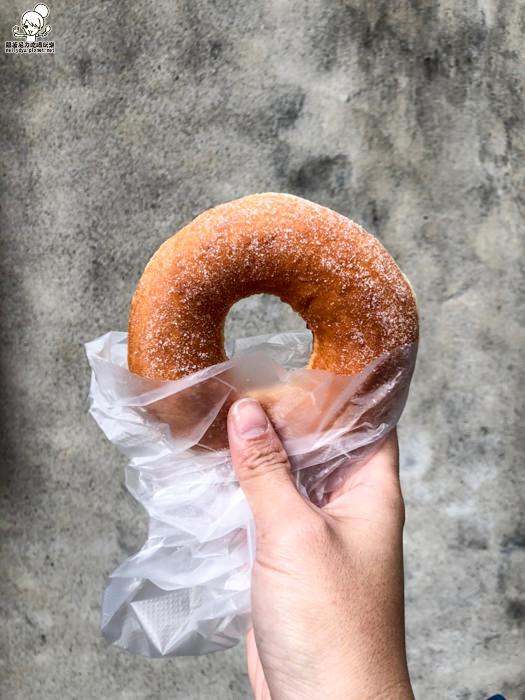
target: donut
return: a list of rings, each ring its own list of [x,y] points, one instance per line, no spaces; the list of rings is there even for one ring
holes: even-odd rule
[[[381,243],[356,223],[330,209],[289,194],[265,193],[247,196],[207,210],[162,244],[146,266],[132,301],[128,332],[128,367],[131,372],[152,379],[175,380],[228,359],[224,349],[224,325],[229,308],[242,298],[259,293],[275,294],[302,317],[314,337],[308,368],[328,371],[337,375],[355,375],[382,354],[418,340],[418,315],[415,295],[409,282]],[[175,420],[172,409],[163,412],[161,407],[159,415],[170,422]],[[186,412],[176,410],[178,420]]]

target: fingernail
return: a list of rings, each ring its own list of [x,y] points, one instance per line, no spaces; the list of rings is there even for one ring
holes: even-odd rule
[[[258,401],[248,398],[236,402],[232,409],[233,426],[237,434],[244,439],[255,437],[265,433],[268,429],[269,425],[268,420],[263,410]]]

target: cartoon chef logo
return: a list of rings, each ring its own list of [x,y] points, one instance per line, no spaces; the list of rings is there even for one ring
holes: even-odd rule
[[[20,25],[15,25],[12,29],[13,36],[18,39],[25,39],[26,43],[30,43],[35,42],[36,37],[44,37],[48,35],[51,30],[51,26],[45,24],[45,20],[49,13],[49,8],[44,4],[37,4],[32,11],[28,11],[23,14]]]

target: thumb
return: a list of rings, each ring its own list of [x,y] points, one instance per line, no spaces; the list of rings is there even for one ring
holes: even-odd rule
[[[309,510],[306,502],[298,492],[291,476],[290,465],[287,455],[273,427],[258,401],[251,398],[244,398],[234,403],[228,412],[228,436],[234,470],[253,513],[257,532],[259,536],[264,532],[270,533],[274,529],[282,524],[282,519]]]

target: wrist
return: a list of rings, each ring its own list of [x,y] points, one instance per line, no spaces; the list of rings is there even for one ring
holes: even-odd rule
[[[348,678],[346,683],[339,683],[335,686],[329,685],[319,689],[319,694],[314,697],[311,695],[300,700],[324,700],[328,697],[332,700],[349,700],[349,698],[359,698],[359,700],[414,700],[414,696],[409,678],[403,677],[390,683],[384,684],[379,684],[373,679],[368,679],[362,682],[356,683],[354,679]]]
[[[310,696],[303,700],[324,700],[328,697],[332,700],[347,700],[354,697],[360,700],[415,700],[407,668],[405,664],[397,670],[386,673],[384,668],[378,668],[376,672],[366,674],[354,673],[348,667],[337,672],[332,672],[328,680],[319,690],[319,694]]]
[[[407,677],[394,682],[392,684],[385,686],[380,692],[375,692],[369,696],[364,696],[363,700],[368,700],[368,697],[373,698],[376,700],[414,700],[414,696],[411,684],[407,673]]]
[[[341,672],[333,671],[327,680],[322,680],[314,687],[290,687],[282,694],[284,687],[279,690],[274,689],[271,696],[273,700],[327,700],[347,700],[355,698],[361,700],[415,700],[407,669],[396,678],[389,681],[379,681],[377,676],[359,679],[346,669]]]

